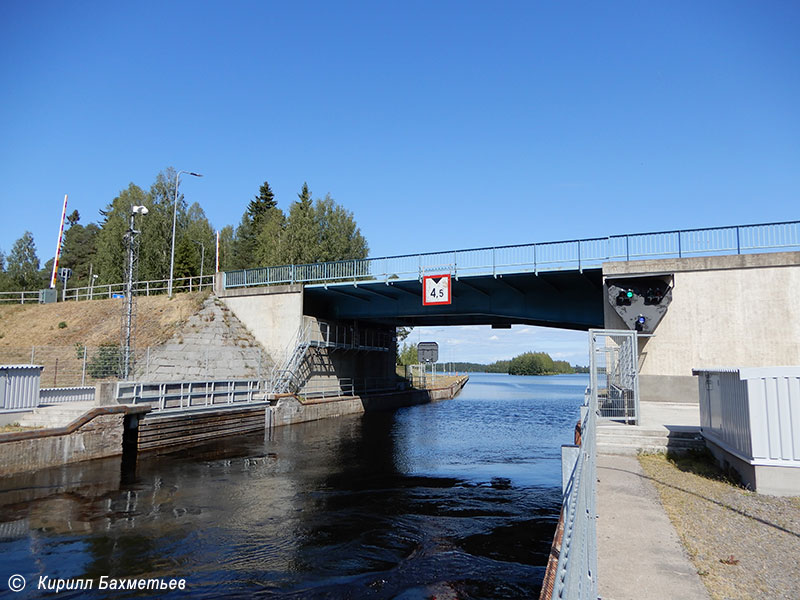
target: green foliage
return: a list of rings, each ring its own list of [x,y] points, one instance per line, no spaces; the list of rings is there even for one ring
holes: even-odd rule
[[[306,183],[304,183],[297,201],[291,205],[285,231],[285,243],[283,247],[281,262],[288,264],[302,264],[315,262],[318,249],[318,236],[319,230],[310,192]]]
[[[16,289],[27,290],[33,290],[39,288],[42,284],[39,269],[39,262],[33,237],[30,231],[26,231],[21,238],[15,242],[7,259],[7,274]]]
[[[473,372],[505,373],[515,375],[537,375],[570,374],[575,372],[574,368],[566,361],[555,361],[545,352],[529,352],[517,356],[510,360],[503,360],[488,364],[461,362],[452,363],[454,369],[458,371]]]
[[[319,261],[331,261],[366,258],[368,254],[368,246],[354,220],[353,213],[335,203],[332,197],[328,194],[323,200],[318,200],[314,206],[318,242],[314,260]]]
[[[62,321],[58,323],[58,328],[61,329],[67,328],[68,324],[64,321]]]
[[[147,194],[132,182],[127,189],[122,191],[105,209],[100,211],[103,218],[96,240],[96,262],[94,266],[94,272],[99,275],[97,283],[102,284],[119,283],[125,281],[125,249],[123,237],[129,226],[129,219],[131,207],[135,205],[147,205]],[[149,214],[144,218],[148,219],[147,226],[142,226],[143,234],[149,229],[151,223]],[[141,279],[144,270],[140,268],[139,274]]]
[[[129,228],[132,206],[145,205],[149,214],[135,217],[135,227],[139,232],[138,280],[164,280],[168,278],[171,254],[173,210],[176,214],[174,277],[180,277],[214,273],[216,262],[216,235],[200,205],[195,203],[188,207],[182,194],[176,195],[176,170],[170,167],[159,173],[148,191],[132,183],[100,211],[101,218],[98,223],[80,224],[80,212],[74,210],[68,215],[59,266],[72,269],[69,288],[90,286],[92,274],[97,275],[96,285],[125,282],[126,251],[124,237]],[[269,183],[265,181],[248,205],[237,228],[227,225],[220,232],[220,268],[224,270],[286,264],[297,264],[366,258],[368,246],[356,223],[352,212],[337,204],[329,194],[315,201],[306,183],[286,213],[279,208]],[[8,255],[0,254],[0,291],[35,290],[47,284],[52,270],[52,258],[41,269],[32,235],[27,231]]]
[[[554,361],[547,353],[541,352],[528,352],[515,357],[509,362],[508,373],[512,375],[540,375],[566,373],[572,373],[572,367],[565,361]]]
[[[227,225],[220,230],[220,240],[219,244],[220,262],[220,269],[223,271],[239,268],[235,262],[235,235],[233,226]]]
[[[397,355],[397,364],[405,366],[409,365],[418,364],[418,357],[416,345],[404,343]]]
[[[121,353],[119,345],[115,344],[104,344],[99,347],[97,352],[92,356],[87,365],[87,371],[90,376],[95,379],[100,379],[112,377],[119,377],[121,370],[120,366],[121,360]]]
[[[101,229],[95,224],[91,223],[84,227],[76,222],[64,234],[63,246],[60,261],[61,266],[72,269],[72,276],[69,281],[69,287],[89,286],[90,265],[96,268],[97,239]]]

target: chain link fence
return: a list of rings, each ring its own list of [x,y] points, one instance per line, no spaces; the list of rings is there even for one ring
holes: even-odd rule
[[[134,351],[130,379],[140,381],[208,380],[238,378],[267,379],[272,367],[272,360],[258,348],[206,348],[202,350],[171,351],[162,347],[144,347]],[[51,387],[91,386],[100,381],[121,380],[121,353],[119,344],[108,344],[93,346],[77,343],[71,346],[37,346],[0,348],[0,365],[42,364],[41,387]]]

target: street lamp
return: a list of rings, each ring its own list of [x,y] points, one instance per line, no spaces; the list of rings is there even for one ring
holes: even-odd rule
[[[198,173],[181,170],[176,173],[175,182],[175,191],[173,217],[172,232],[171,251],[170,272],[168,286],[168,297],[172,298],[173,292],[173,281],[174,263],[175,241],[176,225],[177,207],[179,179],[181,174],[186,174],[198,177],[202,177],[202,175]]]
[[[198,288],[202,288],[202,284],[204,261],[204,251],[205,249],[203,241],[192,240],[194,244],[199,244],[201,247],[201,254],[200,277],[200,282]]]
[[[130,375],[132,356],[132,342],[134,322],[134,308],[133,291],[134,275],[138,258],[136,237],[140,232],[135,229],[135,218],[137,214],[142,216],[147,215],[149,211],[147,207],[142,205],[131,206],[129,231],[123,236],[128,249],[127,266],[127,279],[125,289],[125,297],[123,331],[123,338],[121,362],[121,374],[123,379],[127,380]]]
[[[94,284],[98,277],[97,273],[91,276],[89,292],[90,300],[93,299],[93,290]]]

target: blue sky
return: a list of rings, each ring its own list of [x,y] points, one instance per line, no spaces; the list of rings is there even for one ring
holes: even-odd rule
[[[0,249],[7,252],[26,229],[32,231],[43,263],[53,252],[64,193],[86,224],[131,181],[146,188],[166,166],[202,172],[204,179],[185,179],[181,188],[189,202],[200,201],[215,228],[237,223],[249,199],[267,179],[285,209],[306,180],[316,198],[328,193],[354,213],[374,256],[659,230],[798,219],[800,193],[800,3],[794,2],[372,2],[29,2],[4,0],[0,5]],[[502,344],[495,359],[551,344],[553,332],[535,329],[520,345]],[[585,353],[583,340],[568,351],[576,358]],[[483,327],[476,335],[487,341],[495,333]],[[586,335],[563,332],[562,341]],[[456,328],[435,335],[456,337]]]

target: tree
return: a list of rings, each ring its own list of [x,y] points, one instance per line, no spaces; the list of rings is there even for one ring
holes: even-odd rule
[[[284,214],[278,207],[273,207],[260,217],[260,229],[256,241],[256,245],[254,258],[257,264],[263,266],[273,266],[283,264],[284,251],[283,246],[285,242],[284,230],[286,226],[286,219]]]
[[[337,204],[330,195],[326,194],[324,200],[317,200],[315,207],[315,218],[319,237],[315,261],[331,261],[366,258],[368,254],[368,246],[355,222],[352,212]]]
[[[175,206],[175,170],[171,166],[158,174],[145,199],[140,204],[147,205],[149,214],[141,220],[141,226],[136,226],[141,230],[139,258],[139,278],[143,280],[163,280],[169,277],[171,254],[173,215],[173,210],[177,209],[176,224],[176,248],[186,225],[186,205],[183,195],[179,193]]]
[[[135,205],[146,205],[147,196],[141,188],[131,183],[127,189],[122,191],[105,209],[100,211],[103,218],[96,240],[96,255],[95,272],[98,276],[98,283],[105,284],[122,283],[125,279],[125,249],[123,237],[129,226],[129,219],[131,207]],[[142,236],[150,228],[149,214],[143,218],[148,219],[148,223],[140,225],[143,232]],[[139,272],[140,278],[145,279],[142,275],[142,268]]]
[[[187,236],[183,236],[178,242],[175,250],[174,277],[177,278],[199,276],[200,251]]]
[[[72,276],[69,281],[69,287],[76,287],[89,285],[90,264],[94,268],[97,250],[97,239],[101,229],[93,222],[84,227],[76,222],[64,233],[60,265],[72,269]]]
[[[260,186],[259,193],[249,203],[247,208],[236,231],[236,238],[234,262],[238,268],[247,268],[257,266],[268,266],[280,263],[279,253],[277,249],[285,218],[282,212],[278,208],[270,184],[266,181]],[[269,229],[268,233],[262,233],[265,227]]]
[[[8,263],[7,272],[9,277],[17,289],[24,290],[31,290],[39,288],[42,282],[40,278],[39,269],[39,259],[36,253],[36,249],[33,237],[30,231],[26,231],[21,238],[16,241],[8,257]]]
[[[11,291],[14,286],[6,272],[6,262],[5,255],[0,249],[0,291]]]
[[[80,219],[80,215],[78,211],[74,210],[71,214],[66,217],[66,219],[70,228],[74,225],[77,224]]]
[[[318,251],[319,229],[309,189],[305,182],[296,201],[291,205],[286,225],[285,238],[282,255],[282,262],[289,264],[303,264],[317,261]]]
[[[220,268],[222,271],[235,269],[240,267],[235,266],[235,235],[233,226],[227,225],[220,230],[219,244],[220,262]]]
[[[253,222],[257,223],[260,217],[264,215],[271,209],[276,208],[277,204],[274,198],[274,194],[271,189],[268,182],[266,181],[260,186],[259,193],[249,204],[247,210],[248,215]]]
[[[406,366],[409,365],[418,364],[418,357],[416,345],[404,343],[400,351],[397,356],[397,364]]]
[[[181,234],[178,238],[178,244],[182,243],[185,238],[194,249],[192,267],[192,275],[200,275],[200,260],[203,259],[203,266],[202,271],[205,276],[213,274],[215,266],[215,234],[201,206],[195,202],[190,206],[186,212],[185,224]],[[177,246],[176,248],[176,266],[177,264]]]

